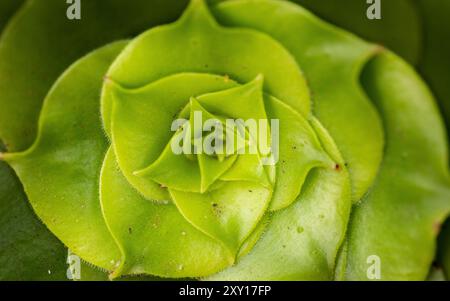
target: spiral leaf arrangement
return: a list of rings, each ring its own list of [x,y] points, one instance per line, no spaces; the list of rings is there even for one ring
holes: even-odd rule
[[[33,145],[25,151],[1,154],[18,175],[36,213],[49,229],[73,252],[92,264],[110,272],[111,279],[126,275],[146,274],[170,278],[196,278],[222,280],[300,280],[367,279],[368,257],[377,256],[382,262],[382,279],[424,279],[434,257],[436,237],[441,224],[450,211],[450,192],[445,131],[433,98],[422,81],[406,63],[385,49],[365,42],[320,20],[301,7],[287,2],[268,0],[246,0],[226,1],[210,7],[201,0],[193,0],[179,20],[171,24],[154,27],[131,41],[119,41],[95,50],[71,66],[56,82],[46,98],[40,116],[38,135]],[[197,148],[209,136],[193,131],[196,112],[226,128],[225,119],[279,120],[279,158],[268,165],[263,163],[274,154],[276,138],[269,127],[263,130],[270,137],[268,147],[249,154],[234,146],[229,153],[174,153],[172,146],[185,136]],[[260,142],[261,137],[230,135],[234,142],[242,140],[245,149]],[[172,127],[174,120],[185,120],[175,132]]]

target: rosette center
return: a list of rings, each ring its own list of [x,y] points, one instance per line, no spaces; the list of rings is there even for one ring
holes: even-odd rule
[[[213,93],[204,94],[198,97],[192,97],[177,119],[172,122],[171,130],[176,131],[156,161],[143,169],[136,171],[135,175],[148,179],[170,189],[175,189],[180,191],[205,193],[210,189],[215,189],[225,182],[236,181],[245,181],[257,183],[267,187],[271,186],[269,179],[264,168],[263,155],[269,155],[270,143],[270,129],[265,111],[262,88],[262,75],[255,80],[245,85]],[[188,180],[174,175],[181,175],[189,173]]]

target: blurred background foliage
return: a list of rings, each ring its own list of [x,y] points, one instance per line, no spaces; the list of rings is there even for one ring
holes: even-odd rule
[[[305,7],[320,17],[365,39],[379,44],[395,52],[417,68],[428,83],[439,102],[448,130],[450,127],[450,0],[381,0],[382,20],[368,20],[366,16],[368,5],[366,0],[290,0]],[[27,200],[20,183],[8,166],[0,161],[0,280],[66,280],[66,265],[67,250],[45,227],[34,214]],[[53,25],[59,27],[61,32],[76,35],[79,30],[90,26],[94,33],[115,21],[98,15],[108,10],[108,5],[113,3],[129,7],[164,3],[157,0],[142,0],[118,1],[93,0],[99,5],[86,5],[87,9],[97,9],[84,15],[98,16],[98,20],[80,20],[83,25],[72,26],[67,19]],[[448,280],[450,276],[450,222],[443,227],[438,255],[438,269],[433,269],[431,279],[442,279],[442,266]],[[0,33],[22,5],[26,6],[28,1],[48,1],[46,0],[1,0],[0,5]],[[166,6],[173,5],[166,18],[162,17],[158,22],[169,22],[182,12],[188,0],[168,0]],[[55,69],[54,78],[50,78],[49,83],[76,58],[100,45],[92,43],[84,47],[80,47],[69,61],[63,60]],[[106,274],[82,263],[82,280],[107,280]],[[110,40],[129,37],[146,29],[148,25],[156,25],[150,21],[138,25],[110,36]],[[232,0],[208,0],[211,4]],[[110,41],[104,38],[102,44]],[[104,10],[99,9],[104,4]]]
[[[0,32],[1,32],[13,14],[17,11],[19,7],[23,4],[24,0],[13,0],[15,1],[10,0],[0,1]]]

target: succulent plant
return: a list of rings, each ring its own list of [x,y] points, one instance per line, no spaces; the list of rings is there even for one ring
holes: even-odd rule
[[[436,240],[442,224],[450,212],[450,178],[448,170],[448,149],[444,125],[435,101],[427,86],[407,63],[383,47],[366,42],[347,32],[321,20],[300,6],[289,2],[270,0],[234,0],[208,5],[202,0],[192,0],[179,19],[174,21],[185,3],[174,1],[138,1],[129,6],[120,1],[110,1],[107,11],[92,0],[84,13],[99,13],[98,20],[91,17],[75,26],[77,35],[65,35],[63,30],[50,21],[40,28],[33,26],[43,18],[53,19],[64,5],[34,0],[22,9],[6,30],[0,44],[0,134],[8,150],[0,155],[15,171],[37,216],[63,244],[89,264],[107,272],[111,279],[132,275],[151,275],[166,278],[189,278],[215,280],[367,280],[372,258],[380,260],[380,278],[384,280],[422,280],[426,278],[436,253]],[[279,132],[274,134],[272,125],[264,129],[270,145],[248,154],[233,146],[230,153],[173,153],[173,142],[185,137],[197,147],[210,136],[194,131],[197,112],[216,121],[216,126],[227,128],[226,119],[279,121]],[[259,144],[261,138],[244,131],[243,135],[231,135],[232,141],[243,141],[244,149]],[[23,39],[27,37],[48,35],[48,40]],[[143,31],[130,41],[119,39]],[[178,120],[184,120],[175,130],[171,125]],[[265,164],[278,150],[277,159]],[[57,245],[52,236],[43,239]],[[69,43],[84,38],[84,43]],[[13,176],[5,170],[5,178]]]

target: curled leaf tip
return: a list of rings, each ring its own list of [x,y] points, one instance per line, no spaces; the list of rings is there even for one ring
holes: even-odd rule
[[[103,79],[103,83],[105,88],[110,88],[112,92],[113,91],[126,91],[127,89],[122,86],[122,85],[115,81],[110,77],[107,74]]]
[[[254,81],[262,84],[264,81],[264,75],[263,73],[259,73],[254,80]]]
[[[192,96],[191,98],[190,96],[189,102],[191,106],[194,104],[198,103],[197,99],[196,98]]]
[[[108,274],[108,278],[110,281],[114,281],[116,279],[120,277],[115,273],[117,272],[112,272]]]
[[[193,22],[193,24],[204,25],[207,23],[211,25],[218,25],[215,19],[211,14],[209,10],[208,6],[204,0],[191,0],[189,5],[182,17],[180,18],[180,22]]]
[[[379,54],[386,51],[386,49],[383,45],[377,44],[374,47],[374,52],[375,56],[377,54]]]

